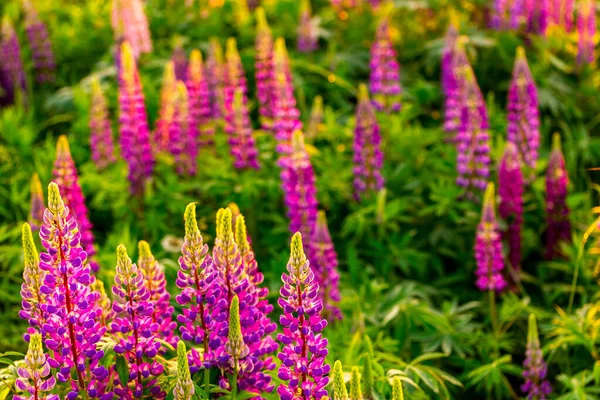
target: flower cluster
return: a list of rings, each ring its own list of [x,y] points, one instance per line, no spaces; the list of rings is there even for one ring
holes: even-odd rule
[[[299,52],[308,53],[315,51],[318,46],[318,27],[315,20],[311,17],[311,7],[310,0],[302,0],[300,8],[300,19],[298,24],[297,39],[297,46]]]
[[[381,150],[381,138],[379,125],[377,121],[373,107],[369,100],[369,95],[365,85],[359,86],[359,98],[356,110],[356,124],[354,134],[353,153],[354,171],[354,196],[358,201],[362,195],[370,195],[381,189],[384,185],[384,180],[381,170],[383,166],[383,154]]]
[[[192,380],[188,360],[185,343],[182,341],[177,342],[177,380],[173,390],[174,400],[191,400],[192,396],[195,392],[194,384]]]
[[[114,163],[116,159],[114,153],[114,149],[111,124],[107,109],[106,100],[99,82],[96,78],[92,82],[92,90],[90,116],[89,126],[90,130],[90,144],[93,161],[98,169],[101,170]]]
[[[498,190],[500,198],[499,211],[500,216],[508,223],[508,228],[506,234],[509,245],[509,258],[510,264],[514,269],[518,270],[521,262],[521,234],[523,222],[523,195],[524,187],[518,151],[514,143],[508,142],[500,163],[498,174],[499,185]]]
[[[273,48],[273,37],[265,16],[264,10],[260,7],[256,9],[256,20],[257,18],[255,49],[256,50],[255,63],[256,95],[259,105],[259,113],[263,129],[267,130],[272,127],[273,111],[273,106],[272,102],[273,96],[274,59]]]
[[[20,292],[22,308],[18,315],[23,319],[26,320],[32,329],[40,332],[45,323],[45,316],[41,306],[45,303],[46,294],[41,291],[46,273],[39,268],[39,256],[33,239],[31,227],[26,222],[22,228],[22,237],[24,256],[23,281]],[[28,332],[32,332],[31,328]]]
[[[391,41],[389,29],[389,21],[385,17],[380,23],[377,29],[376,38],[371,48],[370,55],[370,79],[369,88],[372,95],[373,104],[377,110],[382,111],[391,112],[399,111],[401,106],[400,101],[400,97],[402,90],[400,82],[400,67],[397,59],[397,55]]]
[[[191,134],[190,129],[189,103],[187,90],[184,82],[178,81],[176,85],[176,89],[175,96],[173,100],[173,119],[169,126],[169,151],[174,156],[177,173],[180,175],[186,175],[190,176],[195,175],[197,166],[198,143],[195,137]]]
[[[196,142],[196,148],[212,145],[214,132],[214,127],[211,123],[211,113],[210,96],[207,77],[202,57],[202,53],[198,50],[193,50],[190,54],[186,84],[188,94],[190,134],[192,139]]]
[[[479,289],[483,291],[502,291],[506,285],[506,281],[502,274],[504,267],[504,262],[502,252],[502,245],[495,213],[494,188],[494,183],[489,183],[486,190],[483,203],[481,220],[477,229],[475,248],[475,258],[477,265],[476,273],[477,279],[476,284]]]
[[[311,108],[311,112],[307,128],[306,129],[306,137],[312,139],[316,137],[319,132],[321,125],[323,122],[323,101],[322,96],[318,95],[313,99],[313,103]]]
[[[18,90],[24,95],[26,91],[26,83],[24,70],[21,57],[21,50],[17,35],[13,26],[8,17],[3,17],[0,29],[0,51],[3,61],[0,67],[7,81],[3,86],[8,93],[11,99]]]
[[[279,321],[283,328],[283,332],[278,335],[278,340],[284,345],[278,356],[282,363],[277,375],[283,382],[278,388],[277,392],[282,400],[294,400],[298,399],[307,400],[328,397],[325,387],[330,380],[327,376],[331,367],[324,362],[328,353],[326,340],[321,333],[328,323],[321,316],[323,306],[319,296],[319,288],[303,249],[301,233],[296,232],[292,238],[290,259],[287,265],[287,273],[282,274],[283,285],[280,291],[279,305],[283,311]]]
[[[94,237],[92,231],[92,225],[89,219],[89,213],[85,203],[85,199],[78,182],[78,176],[76,168],[70,152],[68,140],[63,134],[57,141],[56,160],[54,166],[53,173],[54,181],[58,186],[66,204],[77,223],[81,236],[81,245],[86,252],[88,261],[93,271],[97,272],[99,268],[98,263],[91,258],[97,253],[94,247]]]
[[[188,68],[188,64],[186,55],[185,51],[181,45],[177,44],[174,49],[172,54],[171,59],[174,65],[174,69],[175,77],[177,81],[183,81],[183,82],[187,81]]]
[[[546,0],[536,1],[528,0],[524,2],[522,18],[526,21],[526,31],[544,36],[545,36],[549,21],[549,6],[550,0]],[[516,12],[514,18],[518,18]]]
[[[137,59],[142,54],[152,52],[152,43],[147,18],[144,12],[142,0],[112,0],[112,5],[111,22],[117,43],[124,41],[130,43],[131,48],[134,58]]]
[[[166,63],[163,74],[162,85],[160,95],[160,105],[158,118],[153,136],[153,149],[155,153],[162,152],[168,152],[170,149],[170,133],[171,127],[174,122],[175,107],[175,103],[177,95],[177,83],[174,70],[174,64],[172,60]]]
[[[547,365],[544,361],[539,339],[536,319],[534,314],[530,314],[528,322],[528,337],[526,353],[526,358],[524,362],[525,369],[523,375],[526,381],[520,388],[526,395],[528,400],[546,400],[552,389],[550,383],[546,378],[547,372]]]
[[[551,23],[557,26],[561,27],[567,32],[571,32],[573,28],[574,0],[551,0],[549,3],[549,18]]]
[[[210,45],[206,65],[206,71],[211,109],[211,115],[213,119],[218,119],[222,117],[224,112],[224,68],[223,51],[218,39],[212,38],[210,41]]]
[[[579,64],[593,64],[595,59],[594,50],[594,37],[596,33],[596,8],[594,0],[582,0],[579,4],[578,8],[577,19],[578,49],[577,60]]]
[[[333,391],[333,400],[350,400],[344,380],[344,376],[342,365],[340,361],[336,359],[333,369],[332,373]]]
[[[235,90],[234,97],[232,102],[226,101],[225,126],[225,131],[229,136],[228,140],[231,154],[234,158],[234,166],[239,169],[248,168],[260,169],[260,166],[257,158],[258,153],[248,110],[246,97],[241,88]]]
[[[56,65],[53,51],[51,46],[50,39],[46,25],[41,21],[36,10],[33,5],[29,0],[24,0],[25,20],[25,27],[30,47],[36,73],[36,80],[41,83],[48,82],[53,82],[55,79],[55,71]]]
[[[461,83],[458,78],[457,72],[460,71],[460,66],[454,65],[459,61],[463,61],[463,59],[455,57],[456,45],[458,37],[458,31],[456,23],[453,20],[449,25],[444,40],[445,43],[442,55],[441,64],[441,85],[444,95],[444,128],[446,132],[455,133],[460,123],[460,112],[459,108],[460,104],[459,96],[460,90],[459,84]]]
[[[18,378],[15,383],[16,388],[24,393],[13,397],[14,400],[60,400],[59,396],[55,394],[48,394],[54,387],[56,383],[56,379],[51,374],[51,369],[43,350],[42,341],[42,336],[38,333],[34,333],[30,338],[28,350],[24,362],[24,366],[18,368]]]
[[[545,257],[550,260],[560,254],[559,245],[560,241],[570,242],[571,238],[571,227],[569,217],[569,209],[566,203],[568,177],[564,157],[562,152],[560,135],[557,132],[553,137],[553,144],[548,163],[546,178],[546,212],[547,226],[546,249]]]
[[[44,202],[44,196],[40,179],[38,174],[34,173],[31,180],[30,187],[30,193],[31,199],[30,208],[29,223],[33,231],[39,230],[43,220],[43,215],[45,207]]]

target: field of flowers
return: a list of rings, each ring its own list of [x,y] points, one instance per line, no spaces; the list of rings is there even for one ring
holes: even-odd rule
[[[600,399],[600,131],[600,71],[596,66],[596,3],[591,0],[3,0],[0,11],[0,400],[9,399],[220,399],[345,400],[456,399]]]

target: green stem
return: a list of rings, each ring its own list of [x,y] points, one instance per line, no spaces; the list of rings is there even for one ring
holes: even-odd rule
[[[567,313],[570,313],[574,302],[574,298],[576,289],[580,266],[583,261],[583,256],[585,244],[587,240],[587,236],[586,238],[584,234],[584,238],[579,246],[577,258],[570,291],[568,306]]]
[[[206,399],[209,400],[210,398],[209,390],[210,382],[210,369],[208,368],[206,368],[204,374],[204,387],[206,395]]]
[[[235,400],[237,397],[237,384],[238,370],[238,366],[236,361],[235,365],[232,382],[231,384],[232,386],[232,400]]]
[[[497,354],[498,350],[498,339],[497,318],[497,314],[496,303],[495,292],[493,289],[489,291],[489,299],[490,313],[493,333],[494,339],[494,346]]]

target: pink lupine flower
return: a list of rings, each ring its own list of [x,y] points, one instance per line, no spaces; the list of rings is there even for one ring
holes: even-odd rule
[[[226,99],[225,110],[226,108],[225,119],[225,131],[229,136],[228,140],[231,154],[234,158],[234,166],[239,169],[248,168],[259,169],[260,167],[257,157],[258,153],[247,106],[247,101],[242,89],[238,88],[235,92],[233,101],[230,104]]]
[[[31,180],[30,189],[30,194],[31,198],[29,219],[29,223],[33,232],[39,230],[43,220],[43,215],[45,207],[44,200],[44,195],[38,173],[34,173]]]
[[[401,107],[400,101],[400,97],[402,90],[400,83],[400,67],[397,59],[397,55],[391,41],[389,29],[389,21],[385,17],[380,23],[377,28],[376,38],[371,47],[370,70],[370,79],[369,88],[372,95],[372,102],[376,109],[380,111],[391,112],[399,111]]]
[[[25,22],[25,27],[34,64],[34,68],[36,73],[36,81],[41,83],[48,82],[54,82],[55,78],[55,72],[56,66],[54,54],[52,50],[49,34],[46,26],[39,18],[37,11],[29,0],[24,0]]]
[[[551,0],[522,0],[524,3],[524,11],[526,22],[527,31],[545,36],[548,25],[549,13],[549,4]]]
[[[92,82],[92,93],[89,125],[90,129],[90,144],[92,155],[92,159],[99,171],[114,163],[116,160],[114,153],[114,149],[111,124],[109,117],[105,98],[98,80],[94,79]]]
[[[211,38],[209,50],[206,65],[206,72],[208,83],[212,116],[213,119],[218,119],[223,116],[224,108],[224,68],[223,53],[221,45],[217,38]]]
[[[198,144],[196,139],[190,131],[190,121],[187,89],[184,83],[179,81],[176,86],[176,91],[173,101],[173,118],[169,126],[169,151],[174,157],[178,175],[186,175],[190,176],[195,175],[196,171],[198,148]]]
[[[566,203],[568,181],[568,177],[564,157],[561,146],[561,139],[559,134],[555,133],[553,137],[553,141],[552,150],[548,162],[548,167],[546,177],[546,211],[547,227],[546,248],[545,259],[552,259],[561,254],[559,247],[560,242],[571,242],[571,226],[569,216],[570,211]]]
[[[170,133],[171,127],[174,121],[175,108],[174,104],[177,96],[177,83],[174,70],[174,64],[172,60],[166,63],[163,75],[160,97],[160,103],[159,114],[153,139],[153,148],[154,152],[169,152],[170,148]]]
[[[144,12],[142,0],[112,0],[112,7],[111,22],[117,43],[124,40],[130,44],[134,58],[137,59],[142,54],[152,52],[152,43],[147,18]]]
[[[577,16],[578,49],[577,60],[578,64],[593,64],[595,59],[594,48],[595,46],[594,37],[596,33],[596,8],[594,0],[582,0],[579,4]]]
[[[257,22],[255,48],[256,53],[255,60],[256,95],[259,103],[259,113],[263,129],[268,130],[272,128],[274,112],[274,107],[273,102],[274,96],[273,92],[274,88],[274,64],[273,37],[265,16],[264,10],[259,7],[256,11],[256,16]]]
[[[508,228],[505,233],[509,246],[509,260],[513,268],[517,271],[520,267],[521,259],[521,234],[523,223],[523,193],[524,189],[520,158],[516,147],[513,143],[508,142],[502,158],[500,164],[498,175],[499,186],[498,190],[500,198],[499,211],[500,216],[507,222]]]
[[[446,132],[455,133],[458,128],[460,121],[460,82],[459,69],[456,63],[462,59],[455,57],[456,43],[458,36],[458,29],[453,20],[449,25],[444,39],[445,43],[442,54],[441,65],[441,84],[444,95],[444,128]]]
[[[300,8],[300,19],[297,32],[297,47],[299,52],[309,53],[315,51],[318,46],[318,26],[316,26],[316,22],[311,15],[311,7],[310,0],[302,0]]]
[[[553,0],[549,2],[549,16],[550,22],[554,24],[563,28],[567,32],[571,32],[573,28],[574,4],[574,0]]]
[[[28,350],[24,362],[24,366],[18,368],[18,377],[14,384],[18,390],[25,393],[13,396],[13,400],[60,400],[59,396],[55,394],[49,394],[48,392],[52,391],[56,383],[56,379],[51,374],[51,369],[43,350],[42,341],[42,336],[38,333],[33,333],[30,338]]]
[[[214,126],[211,121],[211,115],[210,96],[206,72],[202,58],[202,53],[198,50],[192,50],[190,57],[186,84],[188,93],[189,111],[190,135],[195,139],[198,149],[205,146],[209,146],[213,143],[214,131]]]

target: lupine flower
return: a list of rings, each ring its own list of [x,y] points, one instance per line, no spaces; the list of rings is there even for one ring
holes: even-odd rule
[[[325,315],[338,319],[342,319],[342,314],[339,308],[334,304],[340,301],[339,284],[339,272],[337,271],[338,261],[336,252],[328,229],[326,217],[324,211],[319,211],[316,224],[310,242],[308,246],[309,256],[314,274],[319,285],[319,297],[323,304]]]
[[[444,95],[444,128],[446,132],[454,133],[458,128],[460,121],[459,79],[456,63],[459,59],[455,58],[456,42],[458,38],[458,27],[453,19],[449,25],[444,39],[445,43],[441,60],[441,84]]]
[[[508,240],[509,246],[509,260],[514,269],[519,269],[521,261],[521,234],[523,222],[523,178],[517,148],[513,143],[508,142],[502,158],[500,164],[498,175],[499,186],[498,190],[500,198],[499,211],[500,216],[508,222],[508,229],[505,234]]]
[[[132,194],[139,194],[143,192],[146,180],[151,177],[154,166],[154,160],[150,146],[146,112],[140,78],[131,47],[126,41],[121,47],[119,75],[119,106],[120,110],[119,123],[121,152],[128,165],[128,177]]]
[[[313,100],[310,117],[306,131],[306,137],[312,139],[316,137],[320,129],[320,127],[323,122],[323,100],[321,96],[317,95]]]
[[[381,150],[381,138],[379,125],[377,121],[373,107],[369,100],[369,96],[366,86],[361,84],[359,88],[359,99],[356,111],[356,123],[354,135],[353,151],[354,173],[354,196],[358,200],[364,195],[371,195],[382,188],[384,184],[384,179],[381,173],[383,165],[383,154]]]
[[[228,338],[225,347],[226,351],[229,356],[229,363],[234,372],[234,378],[237,379],[237,376],[240,370],[240,362],[249,355],[249,348],[244,342],[241,329],[239,302],[237,295],[234,295],[231,301],[229,315]]]
[[[114,317],[114,312],[112,308],[112,303],[106,293],[104,283],[101,279],[96,279],[90,286],[93,292],[98,293],[98,298],[97,305],[101,308],[102,312],[100,319],[100,323],[102,327],[109,328],[111,323]]]
[[[147,18],[144,12],[142,0],[112,0],[112,7],[111,22],[117,43],[124,40],[130,44],[132,53],[136,60],[142,54],[152,52],[152,43]]]
[[[363,389],[364,397],[367,399],[372,399],[373,395],[373,391],[374,379],[372,365],[372,356],[370,352],[367,352],[364,357],[363,374],[363,381],[364,385]]]
[[[589,64],[593,64],[595,59],[594,50],[595,45],[594,38],[596,31],[596,9],[594,0],[582,0],[579,4],[577,16],[578,47],[577,62],[580,64],[588,63]]]
[[[234,158],[234,167],[239,169],[248,168],[259,169],[260,167],[257,157],[258,153],[248,110],[246,97],[241,88],[235,90],[233,102],[226,101],[225,126],[225,131],[229,136],[228,140],[231,154]]]
[[[562,27],[566,32],[570,32],[573,27],[574,0],[555,0],[549,2],[549,15],[551,22],[557,25]]]
[[[85,203],[85,199],[78,182],[78,176],[76,168],[70,152],[69,144],[66,136],[61,135],[57,141],[56,160],[54,166],[53,173],[54,181],[58,186],[66,204],[77,223],[81,236],[81,244],[87,254],[87,258],[93,271],[97,272],[99,268],[98,263],[91,258],[97,253],[94,247],[94,237],[92,231],[92,225],[89,219],[89,213]]]
[[[256,95],[259,103],[259,113],[263,129],[268,130],[272,128],[273,111],[274,69],[273,39],[271,31],[266,19],[263,8],[260,7],[256,9],[256,18],[257,22],[256,31],[255,49],[256,53],[255,60]]]
[[[33,231],[39,230],[43,220],[43,215],[45,207],[44,202],[43,196],[44,196],[38,173],[34,173],[31,180],[30,188],[31,202],[29,219],[29,223]]]
[[[171,56],[171,60],[174,64],[174,68],[175,78],[178,81],[187,81],[188,65],[186,54],[185,51],[181,45],[176,45]]]
[[[510,1],[504,0],[494,0],[493,14],[491,20],[491,27],[495,29],[506,29],[507,23],[510,19]]]
[[[195,392],[194,383],[191,378],[190,368],[189,366],[185,343],[182,341],[177,342],[177,380],[173,390],[174,400],[191,400]]]
[[[212,118],[217,119],[223,117],[224,107],[224,68],[223,53],[221,45],[217,38],[211,38],[209,50],[206,65],[206,72],[210,97]]]
[[[52,354],[48,359],[49,366],[56,370],[56,376],[59,381],[68,383],[71,388],[65,399],[73,400],[80,394],[85,393],[92,398],[112,398],[112,393],[105,394],[98,390],[99,385],[108,375],[107,369],[98,363],[103,356],[103,351],[96,348],[105,331],[100,322],[102,311],[98,305],[98,294],[89,288],[95,279],[86,260],[87,255],[80,244],[81,234],[74,217],[69,212],[60,195],[58,186],[51,182],[48,189],[48,207],[44,214],[44,223],[40,230],[40,236],[45,252],[40,255],[40,269],[46,273],[40,291],[47,296],[41,310],[46,314],[46,320],[41,333],[45,338],[45,344]]]
[[[90,144],[92,155],[92,159],[98,170],[101,170],[114,163],[116,160],[114,153],[114,149],[111,124],[108,113],[106,100],[99,82],[96,78],[92,82],[92,93],[89,125],[90,129]]]
[[[508,141],[514,143],[524,164],[534,171],[538,158],[538,151],[540,139],[540,134],[539,130],[540,124],[538,96],[536,86],[527,62],[524,49],[521,47],[518,47],[511,83],[509,88],[507,110],[508,115],[507,136]]]
[[[504,262],[502,252],[502,245],[495,213],[494,188],[494,183],[488,183],[484,197],[481,220],[477,229],[475,248],[475,258],[477,265],[476,273],[477,279],[476,284],[479,289],[483,291],[501,291],[506,287],[506,282],[502,274],[504,267]]]
[[[281,154],[280,164],[285,163],[285,158],[292,150],[290,146],[293,132],[302,128],[302,124],[299,119],[300,113],[296,106],[296,100],[294,96],[294,90],[288,54],[286,48],[284,38],[278,38],[275,43],[274,52],[274,65],[273,98],[272,102],[273,108],[273,130],[278,143],[277,148],[277,152]]]
[[[350,400],[344,380],[343,374],[343,370],[341,362],[337,359],[334,364],[332,375],[333,385],[333,400]]]
[[[318,202],[316,196],[315,176],[309,156],[305,148],[303,134],[299,131],[295,131],[292,140],[292,153],[287,157],[281,174],[282,186],[284,194],[284,202],[287,208],[287,214],[290,221],[289,227],[291,232],[301,231],[305,237],[310,238],[315,226],[317,215]]]
[[[143,274],[127,255],[126,247],[119,245],[117,249],[117,260],[115,280],[112,290],[114,296],[113,309],[116,315],[111,325],[111,332],[119,336],[118,342],[114,348],[115,352],[124,356],[129,365],[129,382],[120,382],[115,389],[115,394],[123,399],[141,398],[144,393],[148,393],[154,398],[161,399],[166,397],[166,393],[162,391],[157,382],[157,377],[163,372],[164,368],[155,358],[159,351],[161,346],[157,339],[158,324],[153,321],[153,305],[150,299],[150,293],[145,285]]]
[[[202,53],[198,50],[193,50],[190,55],[186,85],[188,93],[190,135],[195,139],[197,148],[213,145],[214,127],[211,123],[211,113],[210,96],[207,77],[202,57]]]
[[[401,106],[400,101],[400,97],[402,90],[400,83],[400,67],[397,59],[397,55],[391,41],[389,29],[389,22],[387,18],[384,18],[377,28],[376,38],[372,45],[370,53],[371,55],[369,67],[370,67],[370,81],[369,88],[372,95],[373,104],[378,111],[395,112],[400,110]]]
[[[404,400],[402,385],[402,382],[399,377],[397,377],[397,376],[393,378],[392,385],[392,400]]]
[[[351,371],[350,386],[350,400],[363,400],[360,378],[358,367],[354,366]]]
[[[174,70],[174,64],[172,60],[166,63],[163,75],[160,97],[160,103],[159,114],[154,133],[153,144],[153,148],[155,152],[168,152],[170,141],[170,130],[174,120],[175,108],[174,104],[177,96],[177,83]]]
[[[42,338],[39,333],[35,333],[30,336],[28,351],[25,358],[23,367],[19,367],[17,371],[19,378],[15,381],[15,385],[18,390],[25,393],[13,396],[13,400],[60,400],[59,396],[55,394],[49,394],[48,392],[52,391],[56,383],[56,379],[51,374],[51,369],[43,350],[42,342]]]
[[[39,256],[33,239],[32,232],[29,224],[25,223],[22,228],[22,237],[24,256],[24,260],[23,281],[20,293],[22,300],[22,309],[19,313],[20,317],[28,322],[29,326],[36,331],[40,331],[45,323],[45,316],[41,306],[46,303],[46,294],[40,291],[46,274],[39,266]],[[32,331],[28,330],[29,334]]]
[[[144,278],[144,282],[147,289],[150,294],[149,301],[153,306],[152,322],[158,324],[157,336],[169,343],[174,345],[177,339],[173,334],[177,326],[176,322],[172,318],[174,309],[170,304],[170,295],[166,288],[166,281],[164,272],[160,264],[156,260],[151,252],[149,244],[145,241],[138,242],[138,250],[139,258],[137,264]]]
[[[524,9],[525,18],[526,18],[527,31],[545,36],[548,25],[549,13],[549,4],[550,0],[523,0],[525,4]]]
[[[190,356],[192,373],[196,372],[202,367],[209,368],[216,363],[214,351],[220,344],[220,339],[217,335],[217,324],[211,311],[215,306],[220,294],[215,281],[216,275],[213,265],[212,257],[208,253],[208,246],[204,243],[196,221],[195,204],[191,202],[186,208],[184,217],[185,223],[185,238],[181,249],[182,255],[179,259],[180,270],[178,272],[176,283],[181,292],[176,298],[177,303],[182,306],[182,313],[176,317],[180,325],[181,339],[203,346],[203,354],[192,348]]]
[[[190,132],[190,123],[188,93],[185,84],[178,80],[173,106],[174,109],[173,120],[169,128],[169,151],[174,156],[178,174],[191,176],[196,174],[198,147],[196,139]]]
[[[526,382],[521,386],[521,390],[526,394],[528,400],[543,400],[547,399],[552,390],[550,383],[546,378],[547,374],[547,365],[544,361],[539,339],[536,318],[534,314],[530,314],[528,322],[528,337],[526,353],[526,358],[524,362],[525,371],[523,373]]]
[[[225,111],[233,102],[236,90],[240,89],[246,101],[247,89],[247,82],[239,53],[237,49],[236,39],[232,38],[229,38],[226,43],[226,47],[224,77],[224,97]]]
[[[553,141],[552,150],[548,162],[548,167],[546,177],[546,211],[547,227],[546,250],[546,258],[551,259],[560,254],[559,242],[571,242],[571,227],[569,217],[569,209],[566,203],[568,176],[564,158],[561,147],[560,135],[556,132],[553,137]]]
[[[6,85],[6,90],[10,92],[11,100],[16,92],[20,90],[23,95],[26,93],[26,83],[24,70],[21,57],[21,50],[18,37],[12,24],[6,15],[2,20],[2,24],[0,34],[0,52],[3,61],[0,67],[4,72],[7,79]]]
[[[278,377],[283,381],[277,391],[282,400],[301,400],[320,399],[327,396],[326,386],[329,381],[327,376],[331,367],[324,362],[328,353],[327,346],[328,342],[321,334],[328,322],[320,316],[323,308],[318,294],[319,288],[303,249],[301,233],[297,232],[292,238],[291,245],[291,254],[287,267],[287,273],[282,274],[283,285],[280,291],[279,305],[283,310],[280,321],[284,331],[278,335],[278,340],[284,345],[277,357],[283,362],[278,372]]]
[[[297,47],[299,52],[309,53],[315,51],[318,46],[318,27],[316,21],[312,19],[311,14],[312,13],[311,8],[310,0],[302,0],[300,7],[300,19],[298,24],[297,37]]]
[[[36,80],[41,83],[48,82],[53,82],[55,79],[55,70],[56,66],[55,61],[54,54],[51,47],[50,39],[46,25],[40,19],[37,12],[32,3],[28,0],[24,0],[25,20],[25,27],[36,74]]]

